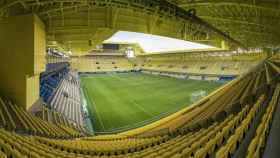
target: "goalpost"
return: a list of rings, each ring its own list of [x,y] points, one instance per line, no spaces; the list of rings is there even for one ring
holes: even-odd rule
[[[203,90],[201,90],[193,92],[190,96],[190,101],[193,103],[206,96],[207,94],[207,92]]]

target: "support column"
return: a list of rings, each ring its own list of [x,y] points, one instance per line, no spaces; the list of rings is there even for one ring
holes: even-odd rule
[[[221,43],[221,48],[226,50],[229,49],[228,43],[226,41],[222,40]]]
[[[40,73],[45,70],[45,63],[46,41],[45,28],[43,23],[36,15],[30,14],[31,15],[26,15],[10,17],[1,21],[0,22],[0,92],[2,96],[5,96],[10,98],[17,104],[24,107],[25,109],[29,109],[39,98],[39,79]]]

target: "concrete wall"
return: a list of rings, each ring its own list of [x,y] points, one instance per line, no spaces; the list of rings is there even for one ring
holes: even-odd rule
[[[39,99],[39,73],[45,70],[45,52],[46,48],[45,43],[45,30],[44,25],[37,16],[33,15],[24,15],[20,16],[10,17],[1,21],[0,22],[0,53],[0,92],[2,96],[6,96],[12,99],[15,103],[24,107],[27,109],[37,100]]]

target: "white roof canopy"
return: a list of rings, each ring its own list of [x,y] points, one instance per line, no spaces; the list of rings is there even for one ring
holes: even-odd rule
[[[155,53],[174,52],[178,52],[196,50],[213,49],[216,47],[196,43],[177,39],[166,37],[155,35],[140,33],[123,31],[119,31],[116,33],[111,37],[103,42],[103,43],[122,44],[137,44],[147,53]]]

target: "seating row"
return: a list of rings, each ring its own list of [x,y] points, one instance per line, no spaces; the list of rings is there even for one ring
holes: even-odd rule
[[[80,89],[80,85],[77,74],[73,73],[75,72],[70,72],[62,81],[60,85],[54,95],[54,96],[50,102],[50,107],[64,116],[70,121],[74,124],[79,127],[83,127],[83,120],[84,116],[81,102]]]
[[[1,127],[6,129],[7,130],[11,131],[15,131],[19,133],[34,135],[39,135],[48,137],[59,138],[65,138],[76,137],[80,135],[77,131],[71,128],[62,125],[58,126],[43,120],[35,116],[34,116],[21,107],[13,103],[9,100],[0,98],[0,109]]]

